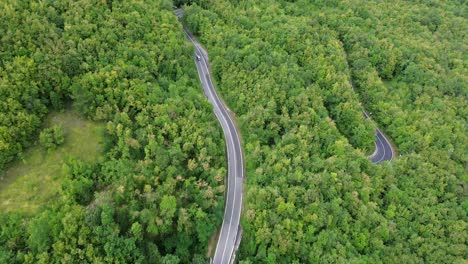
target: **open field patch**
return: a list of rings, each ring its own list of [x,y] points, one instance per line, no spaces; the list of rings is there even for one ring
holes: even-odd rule
[[[62,112],[54,112],[50,114],[45,122],[44,128],[51,127],[55,125],[63,126],[65,140],[64,144],[49,152],[42,147],[37,143],[22,154],[23,158],[11,164],[0,177],[0,212],[6,212],[14,211],[26,213],[32,213],[43,204],[48,202],[59,195],[61,183],[62,167],[67,158],[73,157],[87,161],[97,160],[101,151],[101,145],[100,141],[103,127],[101,124],[86,120],[82,118],[72,110]]]

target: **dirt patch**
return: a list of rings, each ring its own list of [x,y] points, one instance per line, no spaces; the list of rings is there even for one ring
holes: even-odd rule
[[[210,238],[210,239],[207,252],[207,256],[208,258],[213,257],[217,242],[218,241],[219,233],[220,230],[218,228],[212,235]]]

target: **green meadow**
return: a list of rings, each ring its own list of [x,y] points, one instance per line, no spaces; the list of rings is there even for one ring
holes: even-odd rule
[[[54,150],[49,152],[39,145],[38,142],[23,153],[21,158],[10,165],[6,169],[0,176],[0,212],[18,212],[28,214],[34,213],[40,206],[49,202],[53,202],[54,198],[58,198],[60,193],[62,174],[62,167],[65,161],[70,157],[81,159],[85,161],[90,161],[97,160],[102,150],[101,138],[104,125],[84,119],[71,109],[63,112],[54,112],[50,114],[45,121],[44,128],[51,127],[55,125],[62,125],[65,136],[65,142]]]

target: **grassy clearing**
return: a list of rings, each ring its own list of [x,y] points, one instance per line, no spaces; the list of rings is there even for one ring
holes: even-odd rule
[[[67,158],[72,156],[87,161],[95,161],[102,150],[101,142],[101,136],[104,126],[101,124],[82,119],[77,113],[71,110],[63,112],[55,112],[50,114],[45,122],[45,127],[50,127],[54,125],[62,125],[64,130],[65,143],[49,153],[40,146],[36,144],[24,152],[22,159],[16,161],[10,165],[0,177],[0,212],[10,212],[14,211],[28,214],[32,213],[40,206],[58,196],[61,184],[62,168],[63,163]]]

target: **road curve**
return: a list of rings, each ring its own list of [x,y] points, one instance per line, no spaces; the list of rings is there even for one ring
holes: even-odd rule
[[[393,159],[395,155],[395,151],[392,146],[390,142],[380,129],[377,128],[375,131],[376,138],[374,143],[375,145],[375,149],[374,153],[368,158],[375,164],[378,164],[385,161],[389,161]],[[366,118],[370,118],[370,117],[367,112],[364,112],[365,119]]]
[[[374,164],[378,164],[385,161],[391,161],[394,157],[396,152],[388,139],[378,127],[375,131],[375,135],[376,137],[374,142],[375,150],[373,154],[368,157]],[[350,76],[349,83],[353,91],[355,92],[354,84]],[[363,109],[363,113],[365,118],[371,119],[370,115]],[[349,68],[347,53],[345,52],[345,56],[347,67]]]
[[[238,236],[240,225],[240,218],[242,206],[243,192],[244,166],[239,133],[226,107],[217,94],[211,79],[207,53],[199,43],[184,29],[185,34],[195,47],[195,54],[194,59],[205,95],[212,105],[215,114],[222,127],[226,143],[228,165],[227,186],[224,217],[213,261],[214,264],[218,264],[231,263],[235,257],[235,251],[240,238]],[[183,12],[180,8],[174,11],[179,18],[183,16]]]

